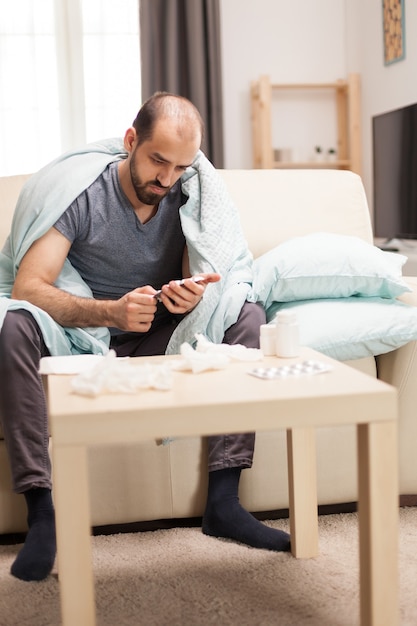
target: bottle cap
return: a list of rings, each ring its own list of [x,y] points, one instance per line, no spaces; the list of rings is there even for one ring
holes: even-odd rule
[[[283,311],[279,311],[276,315],[276,321],[286,323],[291,323],[296,322],[297,318],[296,313],[292,311],[288,310],[281,310]]]

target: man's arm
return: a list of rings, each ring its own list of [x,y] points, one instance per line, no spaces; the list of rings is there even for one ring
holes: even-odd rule
[[[156,311],[156,302],[153,296],[155,290],[149,286],[141,287],[116,300],[100,300],[75,296],[56,287],[55,283],[61,271],[70,248],[71,244],[56,228],[51,228],[46,234],[34,242],[22,260],[16,277],[12,293],[12,298],[28,301],[44,310],[60,325],[71,327],[86,327],[113,326],[127,331],[144,332],[149,330]]]

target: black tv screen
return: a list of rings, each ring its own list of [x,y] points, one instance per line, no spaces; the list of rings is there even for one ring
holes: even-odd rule
[[[374,209],[374,233],[376,237],[390,239],[394,238],[403,239],[417,239],[417,103],[375,116],[372,120],[373,146],[373,187]]]

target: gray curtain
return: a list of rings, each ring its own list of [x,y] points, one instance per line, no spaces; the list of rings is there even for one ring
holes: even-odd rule
[[[218,0],[139,0],[140,12],[140,32],[142,75],[142,99],[146,99],[156,91],[166,91],[186,97],[192,101],[199,110],[205,124],[205,136],[202,148],[206,155],[218,169],[223,167],[223,127],[219,4]]]

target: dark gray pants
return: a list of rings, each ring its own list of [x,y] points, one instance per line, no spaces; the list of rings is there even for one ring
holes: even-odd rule
[[[38,325],[30,313],[22,309],[7,313],[0,334],[0,417],[11,467],[13,490],[18,493],[22,493],[33,487],[51,488],[51,466],[48,448],[49,440],[48,421],[45,394],[38,370],[40,358],[49,354]],[[209,458],[208,463],[209,471],[233,467],[247,468],[252,466],[255,438],[254,433],[208,437]],[[131,333],[112,338],[111,346],[119,356],[147,356],[164,353],[175,326],[174,322],[155,328],[144,334]],[[242,344],[248,347],[259,347],[259,326],[265,322],[264,310],[256,304],[245,303],[237,322],[227,330],[223,342],[229,344]]]

